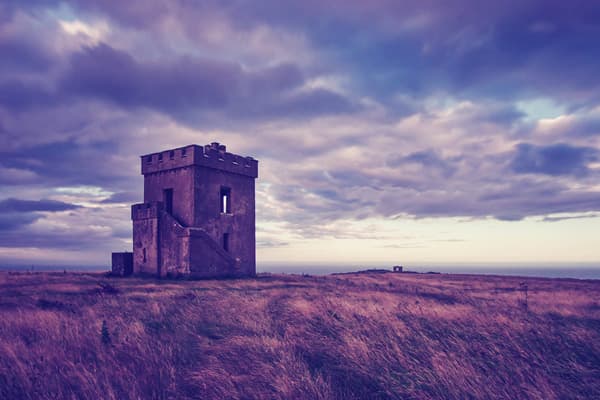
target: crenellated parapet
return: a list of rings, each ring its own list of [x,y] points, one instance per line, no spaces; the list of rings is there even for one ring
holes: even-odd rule
[[[142,203],[131,205],[131,219],[135,221],[137,220],[152,219],[157,219],[160,215],[160,214],[164,209],[164,203],[162,202],[155,201],[153,202]]]
[[[238,174],[244,175],[255,178],[258,176],[258,161],[251,157],[245,157],[231,153],[225,151],[227,146],[214,142],[206,146],[192,145],[187,146],[141,156],[141,173],[145,175],[181,168],[192,166],[201,166]]]

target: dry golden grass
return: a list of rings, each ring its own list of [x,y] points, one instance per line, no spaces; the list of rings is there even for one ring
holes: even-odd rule
[[[310,277],[262,274],[258,279],[213,281],[162,281],[134,278],[122,279],[90,274],[32,274],[0,273],[0,399],[174,399],[187,398],[212,399],[578,399],[600,398],[600,282],[505,277],[376,273]],[[528,284],[528,305],[524,307],[525,293],[519,289],[522,282]]]

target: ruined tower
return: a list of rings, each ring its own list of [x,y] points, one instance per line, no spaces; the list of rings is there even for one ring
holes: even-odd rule
[[[193,145],[141,156],[141,171],[144,177],[144,203],[132,205],[133,235],[133,273],[161,276],[174,275],[188,275],[199,277],[255,276],[255,180],[258,174],[258,162],[251,157],[244,157],[226,152],[226,146],[217,143],[204,146]]]

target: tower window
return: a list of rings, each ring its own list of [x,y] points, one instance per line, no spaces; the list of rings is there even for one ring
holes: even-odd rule
[[[165,211],[170,214],[172,214],[173,206],[173,189],[164,189],[163,192],[163,199],[165,206]]]
[[[163,154],[161,153],[159,154],[158,155],[158,160],[160,163],[163,159]]]
[[[223,247],[225,251],[229,251],[229,233],[224,233],[223,236]]]
[[[143,262],[146,263],[147,261],[146,252],[146,248],[143,248]]]
[[[220,205],[221,213],[231,213],[231,189],[227,187],[221,187],[220,196]]]
[[[152,155],[150,155],[146,157],[146,163],[152,163]]]
[[[169,157],[172,161],[174,159],[175,151],[171,150],[169,153]]]
[[[182,157],[186,157],[186,150],[184,147],[181,151]]]

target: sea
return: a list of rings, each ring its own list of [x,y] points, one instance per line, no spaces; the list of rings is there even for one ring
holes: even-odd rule
[[[468,263],[460,264],[418,263],[402,265],[404,271],[409,271],[423,273],[468,274],[501,275],[531,277],[558,278],[587,279],[600,279],[600,262],[596,263],[533,263],[521,264],[499,263]],[[277,273],[322,275],[362,271],[370,269],[380,269],[391,270],[393,265],[382,263],[358,263],[354,264],[328,263],[259,263],[257,265],[257,273]],[[110,266],[95,266],[29,265],[0,265],[0,271],[45,272],[85,272],[89,273],[110,271]]]
[[[553,278],[594,279],[600,279],[600,262],[594,263],[553,264],[545,263],[517,264],[492,263],[460,264],[419,263],[402,265],[404,271],[424,273],[469,274],[498,275]],[[291,265],[277,264],[257,265],[257,272],[290,273],[320,275],[336,273],[353,272],[371,269],[377,269],[392,270],[392,264],[374,263],[352,265],[328,264],[299,264]]]

